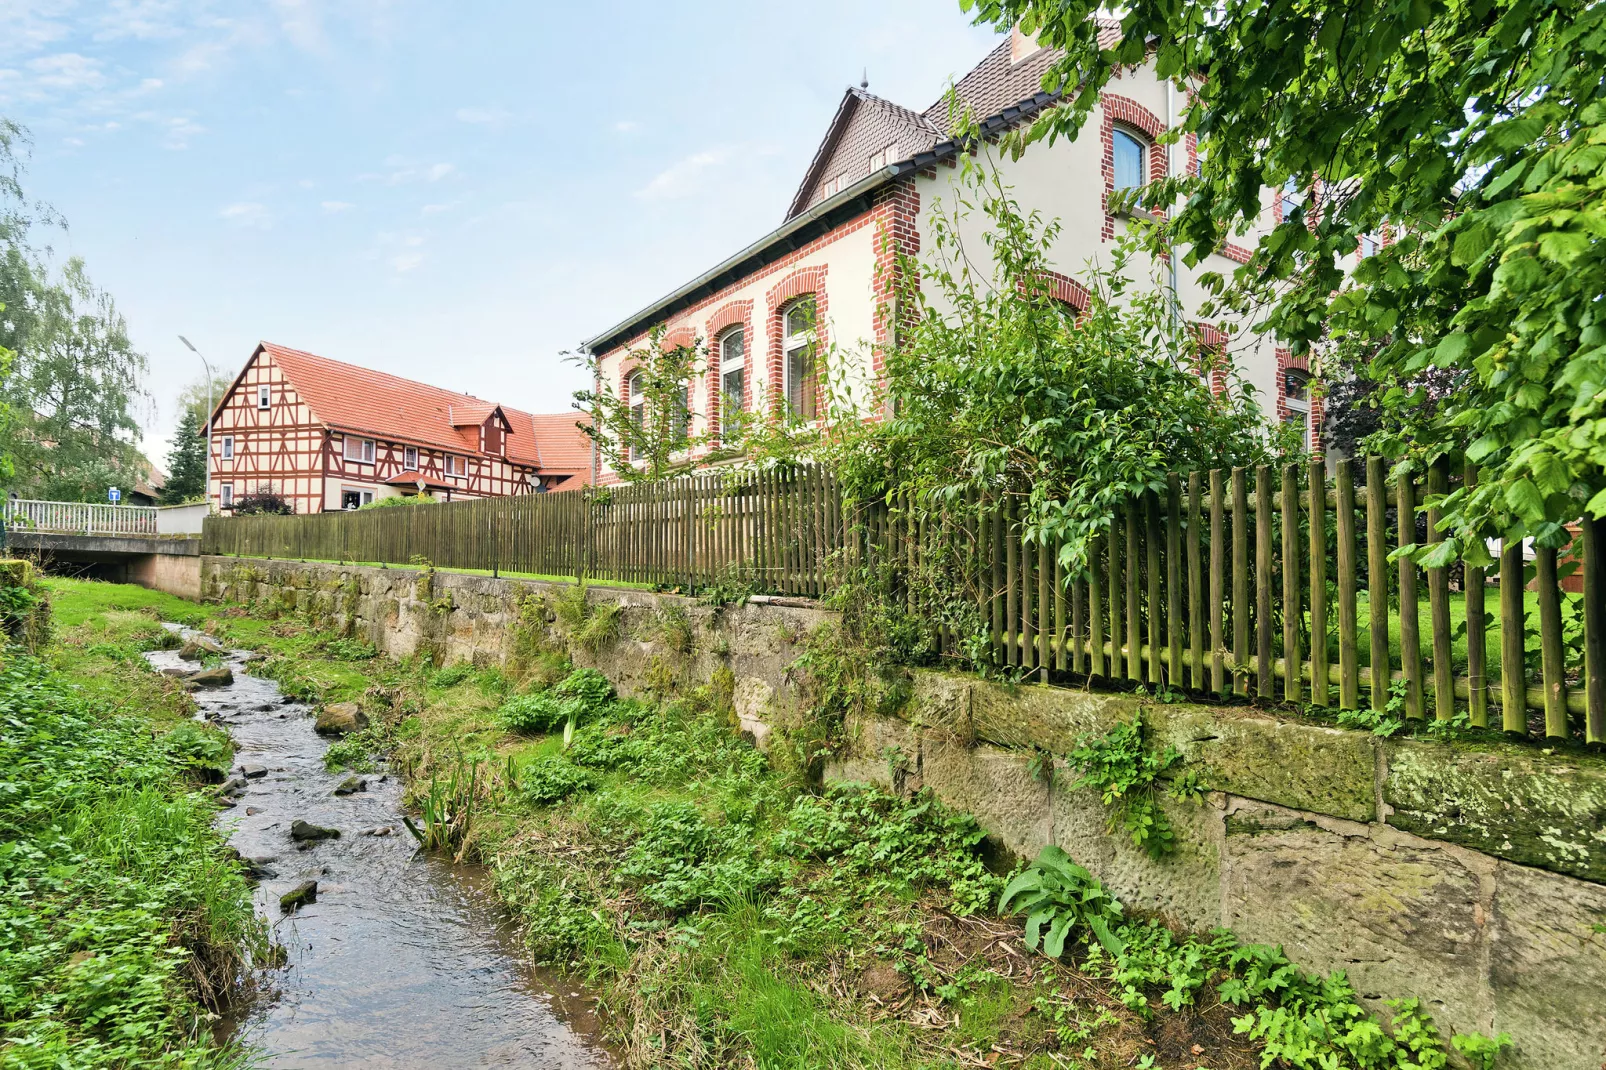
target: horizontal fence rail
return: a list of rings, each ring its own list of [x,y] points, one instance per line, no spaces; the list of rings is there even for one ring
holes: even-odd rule
[[[1465,563],[1422,569],[1395,550],[1443,540],[1435,502],[1475,472],[1396,476],[1376,457],[1336,463],[1332,479],[1320,458],[1304,465],[1173,474],[1164,490],[1126,503],[1092,544],[1088,570],[1069,577],[1055,546],[1032,540],[1019,497],[969,497],[942,510],[920,509],[904,498],[849,505],[832,473],[816,466],[689,476],[662,483],[415,507],[283,517],[208,518],[203,553],[390,564],[426,559],[436,566],[696,588],[730,582],[758,592],[820,598],[849,574],[882,576],[894,598],[934,629],[942,653],[959,661],[983,661],[1039,676],[1167,687],[1229,699],[1284,701],[1412,719],[1457,720],[1529,735],[1606,742],[1606,603],[1596,523],[1580,520],[1571,545],[1558,549],[1496,543],[1494,568]],[[1582,563],[1582,591],[1563,591],[1562,576]]]
[[[157,508],[150,506],[135,506],[14,499],[9,502],[6,520],[8,526],[46,532],[100,535],[153,535],[157,533]]]

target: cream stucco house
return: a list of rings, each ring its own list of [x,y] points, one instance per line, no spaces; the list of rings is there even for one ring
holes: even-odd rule
[[[833,349],[858,402],[880,373],[878,352],[891,339],[896,247],[916,254],[929,239],[934,211],[951,202],[961,148],[948,134],[952,103],[946,93],[923,112],[905,108],[856,87],[847,90],[779,228],[585,343],[598,362],[603,386],[627,398],[632,392],[630,351],[644,345],[650,328],[662,324],[665,347],[703,339],[710,355],[705,375],[689,389],[694,434],[718,443],[721,415],[737,407],[760,416],[783,411],[816,418],[819,388],[806,357],[810,343]],[[1051,251],[1056,296],[1078,306],[1087,298],[1077,278],[1127,223],[1107,209],[1111,193],[1195,166],[1193,145],[1158,143],[1179,106],[1174,89],[1145,66],[1122,72],[1077,140],[1035,144],[1016,160],[1000,153],[994,162],[1022,208],[1059,221],[1062,229]],[[1042,91],[1043,74],[1058,55],[1016,31],[953,86],[955,95],[988,135],[1001,133],[1056,105],[1056,96]],[[1307,393],[1304,362],[1258,338],[1241,338],[1229,354],[1240,377],[1252,385],[1269,415],[1300,423],[1313,446],[1319,437],[1320,401]],[[1204,300],[1198,277],[1205,271],[1229,272],[1248,258],[1248,250],[1230,245],[1193,270],[1180,265],[1171,277],[1185,316]],[[983,218],[973,214],[960,228],[969,255],[984,257]],[[1280,201],[1267,204],[1267,227],[1281,218]],[[1103,31],[1113,42],[1120,30],[1111,23]],[[601,482],[618,479],[604,468]]]

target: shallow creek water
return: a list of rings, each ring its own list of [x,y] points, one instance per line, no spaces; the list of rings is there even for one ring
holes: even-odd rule
[[[450,1067],[607,1068],[611,1062],[594,1036],[596,1024],[584,995],[571,984],[539,973],[524,962],[482,870],[449,864],[420,852],[402,824],[402,784],[382,771],[364,775],[366,790],[340,797],[332,792],[348,774],[330,774],[322,762],[329,743],[315,733],[307,706],[284,700],[275,682],[243,672],[243,651],[230,656],[234,684],[195,692],[201,715],[225,728],[236,742],[236,772],[251,771],[244,793],[218,818],[238,852],[268,872],[255,892],[256,904],[288,953],[288,966],[265,975],[262,994],[231,1024],[236,1038],[267,1053],[261,1065],[282,1068],[373,1067],[402,1068]],[[281,915],[278,897],[308,878],[318,881],[317,901],[289,915]],[[340,838],[302,846],[291,841],[290,826],[297,819],[340,830]],[[196,667],[169,650],[146,655],[157,670]]]

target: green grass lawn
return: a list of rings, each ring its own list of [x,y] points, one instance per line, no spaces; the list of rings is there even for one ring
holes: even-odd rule
[[[248,955],[262,961],[270,952],[267,931],[255,915],[243,873],[212,822],[217,808],[203,787],[231,762],[232,747],[223,732],[192,720],[193,702],[176,681],[152,671],[140,653],[173,642],[158,618],[200,621],[206,612],[190,603],[127,586],[51,579],[45,587],[55,614],[55,635],[48,647],[31,656],[13,647],[0,654],[0,853],[0,1037],[0,1066],[61,1068],[230,1067],[249,1063],[249,1053],[213,1042],[209,1016],[239,994]]]

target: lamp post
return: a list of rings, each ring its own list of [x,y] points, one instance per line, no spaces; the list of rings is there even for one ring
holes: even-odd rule
[[[204,427],[205,453],[205,483],[203,494],[210,511],[211,493],[210,479],[211,473],[211,422],[214,408],[213,389],[215,378],[211,366],[202,353],[181,333],[178,338],[189,350],[202,360],[207,379],[208,403],[207,415]]]

